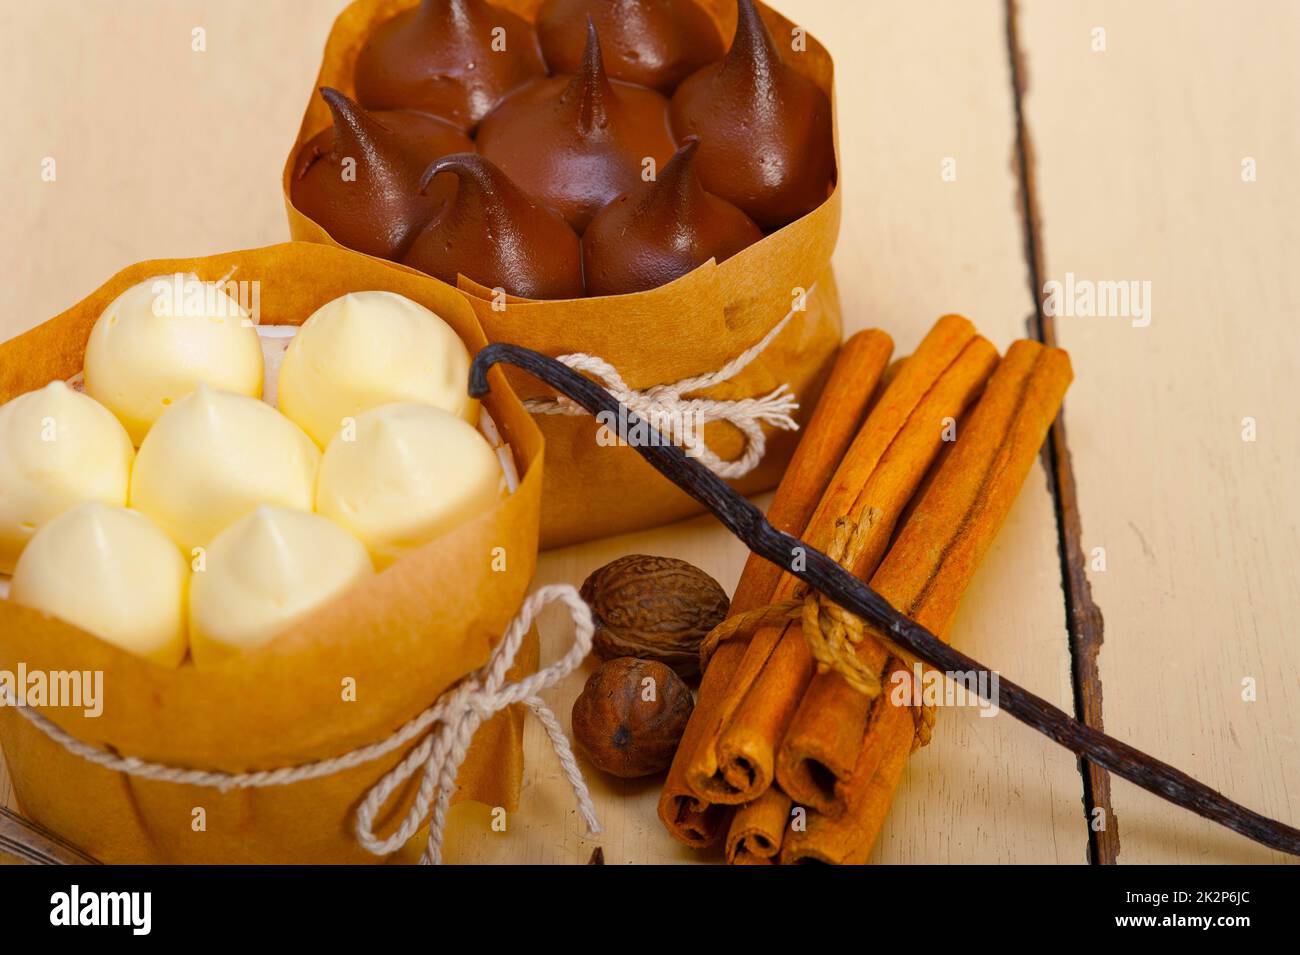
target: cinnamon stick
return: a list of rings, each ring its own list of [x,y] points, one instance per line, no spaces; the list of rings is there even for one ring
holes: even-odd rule
[[[945,639],[961,598],[1011,508],[1035,460],[1072,377],[1068,354],[1033,342],[1019,340],[1007,352],[949,454],[871,581],[871,586],[904,614]],[[805,832],[790,835],[783,844],[783,862],[810,858],[834,862],[864,862],[876,840],[916,734],[911,709],[894,705],[887,694],[877,699],[871,724],[866,725],[870,703],[833,674],[823,674],[808,688],[798,718],[804,726],[845,723],[862,728],[855,745],[847,732],[791,758],[803,758],[808,778],[830,780],[831,811],[811,815]],[[785,741],[792,750],[808,741],[792,733]],[[864,645],[864,653],[878,653]]]
[[[943,439],[956,431],[945,432],[944,419],[954,420],[973,401],[997,362],[996,349],[979,337],[966,346],[968,351],[941,376],[896,437],[853,508],[875,515],[866,543],[849,569],[863,580],[871,577],[882,560],[897,523],[943,449],[952,445]],[[823,765],[833,763],[846,778],[854,769],[871,700],[833,673],[815,674],[803,699],[828,682],[851,692],[861,710],[851,721],[822,710],[816,702],[800,702],[776,756],[776,778],[793,799],[822,813],[836,810]],[[858,648],[858,656],[872,672],[883,674],[890,655],[886,647],[868,634]],[[836,753],[848,752],[842,761],[834,762]]]
[[[784,833],[791,821],[792,800],[776,786],[765,791],[758,799],[737,809],[731,823],[726,842],[726,858],[729,864],[757,864],[774,862],[781,848]]]
[[[859,570],[869,574],[888,542],[895,521],[943,443],[944,417],[957,417],[976,394],[996,360],[996,350],[961,316],[944,316],[903,365],[871,412],[818,506],[804,536],[810,546],[826,551],[832,540],[837,519],[852,513],[869,524],[870,542]],[[814,664],[798,623],[758,629],[751,640],[728,695],[733,704],[720,707],[724,720],[712,749],[702,746],[688,768],[688,783],[715,802],[738,803],[755,800],[774,781],[776,749],[811,677]],[[791,599],[803,590],[795,575],[786,573],[773,594],[776,601]]]
[[[768,522],[779,529],[797,527],[800,535],[807,526],[824,491],[865,419],[894,348],[892,338],[882,330],[870,329],[855,333],[843,345],[821,396],[767,511]],[[734,613],[758,608],[769,602],[784,569],[751,552],[748,557],[730,604]]]
[[[794,574],[845,610],[888,634],[888,643],[905,659],[917,659],[945,673],[973,674],[977,679],[990,679],[995,671],[944,642],[930,630],[904,614],[828,555],[770,524],[760,510],[679,447],[656,442],[638,444],[637,451],[668,479],[711,511],[722,524],[753,551],[774,562],[785,564],[788,554],[804,552],[807,562],[791,564]],[[1300,829],[1265,816],[1229,798],[1177,768],[1076,719],[1004,675],[989,696],[1003,712],[1076,754],[1153,794],[1268,847],[1300,857]],[[492,343],[481,349],[471,362],[468,394],[479,399],[491,391],[489,376],[498,364],[508,364],[527,372],[564,394],[592,414],[622,414],[628,412],[607,390],[555,359],[512,343]]]
[[[835,469],[865,417],[871,399],[892,352],[893,342],[883,331],[869,330],[856,333],[844,343],[821,397],[769,507],[768,519],[775,527],[800,536]],[[720,644],[703,675],[694,710],[669,771],[658,805],[659,817],[671,835],[687,845],[700,848],[713,844],[724,833],[731,809],[702,799],[686,782],[686,763],[712,726],[718,708],[745,652],[745,641],[737,640]],[[778,567],[751,552],[732,598],[731,611],[738,613],[768,604],[782,572]]]
[[[885,696],[876,709],[882,710],[882,717],[869,745],[864,743],[864,764],[870,761],[870,768],[854,779],[858,798],[852,809],[836,818],[810,811],[803,831],[789,833],[783,841],[780,859],[781,864],[797,864],[810,861],[840,865],[859,865],[867,862],[883,825],[910,754],[914,733],[914,722],[909,707],[893,706]]]

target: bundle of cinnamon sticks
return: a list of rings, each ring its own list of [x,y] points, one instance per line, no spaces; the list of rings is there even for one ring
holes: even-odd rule
[[[945,638],[958,603],[1022,486],[1072,378],[1067,354],[1031,341],[1017,341],[1002,358],[964,317],[942,317],[911,356],[889,368],[892,342],[882,331],[863,331],[846,342],[820,402],[768,511],[770,523],[831,555],[909,616]],[[766,614],[758,628],[717,643],[704,673],[695,710],[680,745],[659,802],[660,818],[676,839],[701,848],[725,838],[727,860],[736,863],[800,862],[861,863],[869,857],[911,750],[928,740],[934,714],[866,692],[908,668],[868,626],[849,647],[851,670],[817,662],[804,633],[807,617]],[[784,569],[751,554],[733,599],[732,616],[805,599],[802,583]]]

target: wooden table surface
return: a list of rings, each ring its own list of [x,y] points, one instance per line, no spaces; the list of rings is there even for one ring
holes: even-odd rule
[[[1067,710],[1075,710],[1270,817],[1300,821],[1300,644],[1286,622],[1300,611],[1300,427],[1300,292],[1293,281],[1300,252],[1300,5],[1199,0],[1132,3],[1073,0],[774,0],[829,47],[836,59],[845,215],[835,262],[848,328],[884,327],[905,354],[940,313],[964,312],[1001,348],[1025,334],[1053,339],[1072,353],[1077,378],[1066,400],[1063,441],[1037,466],[961,608],[954,643]],[[209,254],[288,238],[278,180],[329,25],[344,0],[46,0],[0,2],[0,89],[9,90],[0,136],[0,340],[22,332],[75,302],[119,268],[144,258]],[[882,862],[1088,862],[1199,862],[1280,862],[1284,858],[1100,773],[1085,780],[1073,756],[1006,716],[980,720],[972,710],[941,710],[934,743],[912,760],[874,858]],[[540,728],[528,727],[525,804],[497,834],[477,806],[454,810],[449,861],[582,862],[600,844],[609,863],[708,860],[671,842],[654,817],[658,781],[616,784],[589,773],[606,833],[586,838]],[[731,588],[743,563],[744,549],[708,519],[544,554],[537,582],[580,581],[592,568],[627,552],[663,553],[696,562]],[[1147,316],[1043,315],[1046,282],[1149,282]],[[585,673],[548,694],[564,724]],[[546,621],[543,652],[566,638],[556,619]],[[45,158],[57,161],[57,181],[42,181]],[[194,29],[205,30],[206,52],[191,50]],[[0,766],[0,804],[14,798]]]

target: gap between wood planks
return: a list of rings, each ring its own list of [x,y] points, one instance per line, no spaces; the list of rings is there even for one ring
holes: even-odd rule
[[[1057,417],[1043,451],[1044,463],[1049,475],[1057,525],[1076,717],[1090,727],[1103,730],[1103,696],[1098,664],[1099,651],[1104,638],[1104,622],[1100,609],[1093,600],[1085,564],[1077,491],[1062,411]],[[1035,189],[1032,144],[1026,125],[1023,99],[1028,86],[1023,51],[1018,38],[1018,0],[1005,0],[1006,35],[1016,126],[1014,164],[1016,168],[1028,279],[1035,312],[1027,321],[1032,335],[1049,347],[1058,345],[1054,317],[1044,313],[1041,280],[1044,270],[1041,225]],[[1079,759],[1091,864],[1116,864],[1121,846],[1118,825],[1112,808],[1109,773],[1087,760]],[[1096,809],[1103,811],[1104,827],[1099,831],[1092,825]]]

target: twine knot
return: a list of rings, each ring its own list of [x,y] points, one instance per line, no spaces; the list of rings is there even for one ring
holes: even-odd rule
[[[587,786],[556,716],[536,694],[553,686],[577,668],[590,651],[594,626],[589,608],[571,585],[554,585],[535,592],[526,601],[486,664],[465,678],[460,685],[431,708],[438,726],[371,788],[358,808],[355,831],[362,845],[376,855],[387,855],[399,849],[418,831],[427,815],[430,819],[428,843],[420,864],[440,864],[445,821],[458,771],[476,731],[486,721],[515,703],[523,703],[544,726],[588,828],[594,834],[601,831]],[[575,628],[575,641],[562,659],[516,683],[506,683],[506,676],[537,613],[551,600],[563,601],[571,612]],[[374,833],[374,818],[390,796],[420,770],[424,772],[415,800],[396,831],[383,840]]]
[[[854,689],[874,701],[883,694],[884,676],[901,664],[899,648],[887,636],[820,592],[802,585],[795,598],[776,602],[727,618],[704,637],[700,647],[700,670],[704,672],[721,641],[749,636],[759,628],[799,621],[805,641],[820,673],[835,672]],[[841,566],[854,567],[870,539],[872,531],[881,514],[878,508],[867,508],[858,520],[846,516],[837,519],[833,540],[826,554]],[[880,639],[894,653],[886,663],[883,674],[866,667],[858,657],[856,649],[868,635]],[[933,709],[927,706],[913,706],[914,730],[913,751],[929,743],[935,720]]]
[[[729,400],[686,397],[735,377],[763,352],[790,322],[797,311],[792,309],[757,343],[714,372],[637,390],[628,386],[614,365],[597,356],[580,352],[557,356],[557,360],[575,370],[589,375],[619,401],[670,442],[677,445],[718,476],[727,479],[741,478],[757,467],[765,454],[767,437],[763,425],[782,430],[799,430],[793,414],[800,407],[788,385],[782,384],[764,396]],[[730,461],[721,459],[703,440],[704,425],[720,421],[729,423],[743,435],[745,445],[739,457]],[[525,400],[526,409],[535,414],[582,416],[587,411],[566,396]],[[626,439],[620,428],[618,438]]]
[[[865,666],[858,657],[856,650],[867,631],[863,619],[835,603],[818,591],[809,590],[804,597],[802,609],[803,634],[820,672],[834,671],[857,691],[873,699],[882,693],[881,675]],[[881,513],[877,507],[866,509],[860,521],[847,517],[837,519],[833,541],[826,554],[842,566],[853,567],[868,541]]]
[[[594,625],[590,609],[571,585],[549,585],[529,595],[486,663],[440,696],[436,702],[385,739],[333,758],[292,767],[246,773],[225,773],[175,767],[122,756],[80,741],[31,707],[18,707],[18,712],[44,734],[70,752],[98,766],[140,778],[217,789],[221,791],[286,785],[327,776],[374,760],[396,750],[425,733],[421,742],[367,792],[357,810],[355,833],[359,842],[372,853],[385,856],[402,847],[430,817],[428,840],[420,864],[441,864],[446,815],[459,771],[475,733],[484,722],[514,704],[524,704],[542,724],[572,788],[579,811],[592,835],[602,832],[589,791],[560,723],[537,693],[553,686],[577,669],[591,649]],[[573,643],[561,660],[512,684],[505,679],[535,618],[543,607],[558,600],[569,609],[575,630]],[[393,835],[382,840],[374,832],[374,818],[391,794],[422,768],[424,774],[414,803]]]

